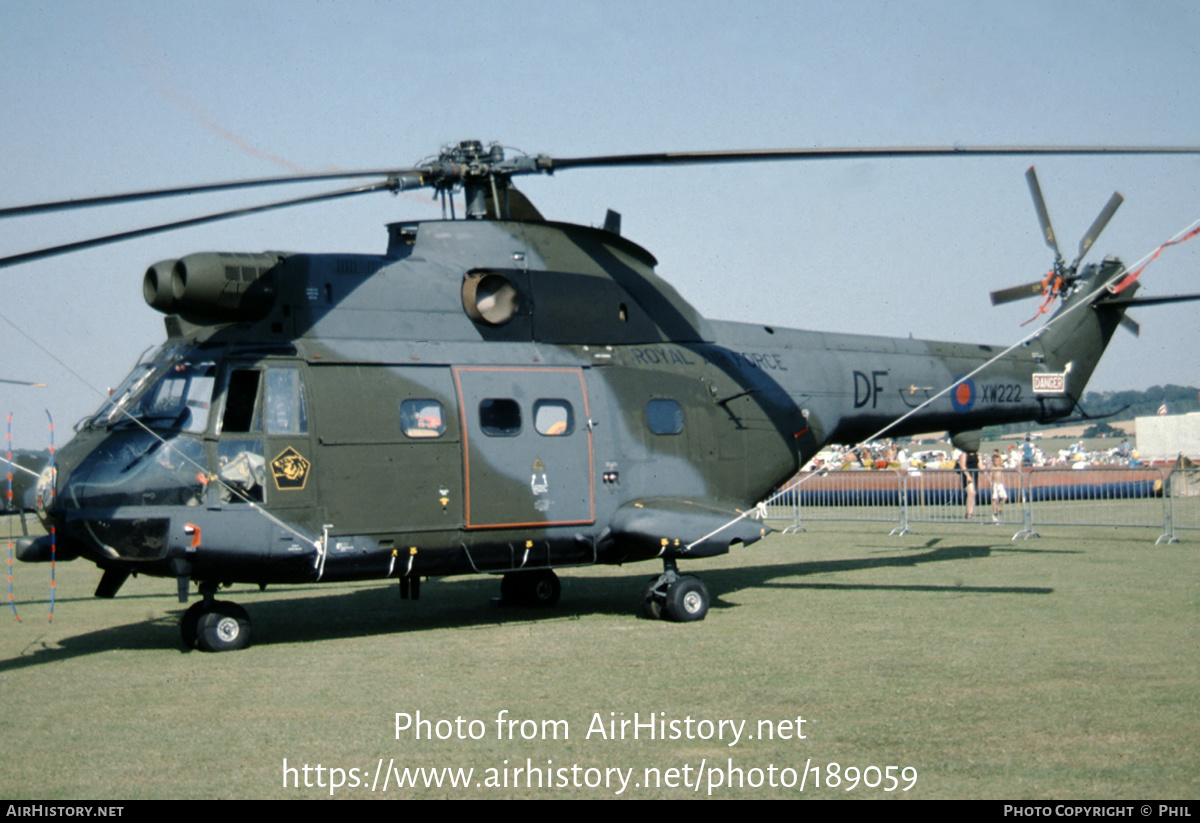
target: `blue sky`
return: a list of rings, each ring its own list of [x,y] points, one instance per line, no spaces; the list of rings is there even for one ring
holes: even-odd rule
[[[411,165],[447,143],[471,137],[561,157],[632,152],[811,146],[1101,144],[1200,145],[1200,7],[1193,3],[1023,2],[544,3],[112,2],[5,3],[0,11],[0,206],[136,189],[315,170]],[[624,213],[624,234],[658,256],[660,272],[707,316],[784,326],[993,343],[1015,342],[1036,303],[990,308],[988,291],[1039,277],[1050,265],[1023,176],[1030,158],[883,160],[667,169],[574,170],[520,184],[548,217],[598,225],[608,207]],[[163,339],[162,317],[141,302],[141,276],[150,263],[198,251],[383,251],[385,222],[440,215],[424,192],[279,211],[0,270],[4,339],[4,377],[45,380],[48,389],[0,388],[0,412],[14,410],[17,442],[39,442],[46,407],[64,428],[99,404],[98,390],[118,384],[141,351]],[[1131,263],[1200,216],[1200,157],[1037,159],[1038,174],[1066,258],[1114,189],[1127,199],[1088,259],[1114,253]],[[1136,311],[1143,336],[1119,335],[1093,380],[1092,389],[1144,388],[1165,382],[1200,385],[1200,328],[1196,304]],[[0,255],[268,199],[263,191],[3,221]],[[1199,241],[1166,251],[1143,277],[1145,295],[1200,291]]]

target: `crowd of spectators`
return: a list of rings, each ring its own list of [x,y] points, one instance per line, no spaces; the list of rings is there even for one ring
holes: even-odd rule
[[[1088,468],[1124,468],[1144,465],[1126,437],[1118,446],[1101,450],[1088,449],[1081,440],[1054,454],[1046,454],[1031,436],[1027,435],[1024,440],[981,452],[979,458],[980,470],[1053,467]],[[910,451],[908,447],[891,439],[881,439],[856,446],[830,446],[815,457],[807,469],[813,471],[891,469],[905,471],[919,471],[927,469],[955,469],[960,452],[951,446]],[[998,451],[1000,466],[993,466]]]

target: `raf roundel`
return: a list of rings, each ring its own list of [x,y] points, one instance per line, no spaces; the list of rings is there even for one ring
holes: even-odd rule
[[[955,384],[951,390],[951,400],[954,410],[959,413],[967,413],[973,408],[977,395],[976,387],[974,381],[969,377],[964,378],[960,376],[955,379]]]

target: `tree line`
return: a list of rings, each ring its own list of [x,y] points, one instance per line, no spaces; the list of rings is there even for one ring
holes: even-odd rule
[[[1078,408],[1072,418],[1086,417],[1096,419],[1098,432],[1106,430],[1104,424],[1155,415],[1164,403],[1171,415],[1200,411],[1200,390],[1193,386],[1180,386],[1170,384],[1163,386],[1153,386],[1143,391],[1133,390],[1098,392],[1086,391]],[[1031,423],[1016,423],[984,428],[985,435],[997,435],[1049,429],[1061,424],[1043,426]]]

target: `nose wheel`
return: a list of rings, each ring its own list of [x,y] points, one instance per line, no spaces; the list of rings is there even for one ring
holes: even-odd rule
[[[250,642],[250,620],[246,611],[238,604],[226,601],[217,601],[207,597],[188,608],[179,623],[184,646],[210,652],[231,651],[246,648]]]
[[[679,575],[673,560],[665,560],[663,574],[650,580],[643,592],[641,603],[641,615],[648,619],[666,619],[676,622],[693,622],[703,620],[709,608],[711,598],[707,588],[701,580],[691,575]]]

